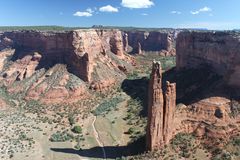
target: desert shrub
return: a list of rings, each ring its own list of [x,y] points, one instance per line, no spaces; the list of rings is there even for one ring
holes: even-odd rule
[[[81,149],[81,147],[79,143],[75,145],[74,148],[74,149],[79,150]]]
[[[185,158],[189,158],[190,156],[190,152],[194,147],[194,137],[190,134],[182,133],[178,133],[180,134],[177,134],[171,142],[172,147],[174,150],[179,152],[179,155]]]
[[[95,116],[103,114],[106,112],[111,111],[111,109],[116,109],[118,104],[123,101],[125,100],[121,97],[116,97],[109,100],[110,101],[105,101],[99,105],[98,106],[93,112],[93,113]]]
[[[168,70],[176,66],[176,58],[174,57],[162,57],[158,60],[161,62],[162,69],[164,70]]]
[[[75,124],[75,119],[73,115],[69,115],[68,118],[69,123],[72,127],[73,124]]]
[[[63,142],[68,141],[74,138],[74,136],[73,135],[66,132],[62,132],[58,131],[56,133],[52,134],[49,140],[52,142]]]
[[[129,128],[127,133],[129,134],[133,134],[135,131],[135,129],[131,127]]]
[[[230,104],[231,109],[230,116],[233,117],[237,117],[240,113],[240,103],[234,100],[232,100]]]
[[[240,148],[240,137],[236,138],[235,137],[232,141],[232,144],[235,146],[239,146]]]
[[[139,78],[138,73],[137,71],[133,71],[133,72],[127,75],[127,79],[135,79]]]
[[[226,150],[222,150],[221,153],[220,153],[216,155],[213,155],[215,156],[211,159],[216,160],[232,160],[232,155],[228,152]]]
[[[78,126],[74,126],[72,129],[72,132],[79,134],[82,133],[82,128],[81,127],[77,125]]]
[[[83,84],[83,81],[79,78],[76,76],[72,74],[69,74],[69,79],[65,87],[69,90],[71,90],[75,88],[76,88],[82,84]]]

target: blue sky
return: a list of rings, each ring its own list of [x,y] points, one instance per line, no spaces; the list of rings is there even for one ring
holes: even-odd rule
[[[38,25],[49,25],[72,26],[76,26],[89,27],[95,24],[99,25],[118,26],[152,27],[195,28],[222,29],[233,29],[240,28],[240,0],[151,0],[75,0],[0,0],[0,26],[7,26]]]

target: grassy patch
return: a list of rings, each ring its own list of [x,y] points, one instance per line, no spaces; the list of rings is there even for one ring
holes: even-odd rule
[[[193,136],[190,134],[180,133],[175,136],[175,137],[171,142],[172,147],[177,153],[178,151],[178,153],[180,157],[189,158],[193,152],[196,152],[195,140],[194,136]]]
[[[101,115],[112,110],[112,109],[116,109],[117,105],[125,100],[121,97],[115,97],[107,101],[106,99],[103,103],[102,103],[99,105],[98,106],[93,112],[94,115],[96,116]]]

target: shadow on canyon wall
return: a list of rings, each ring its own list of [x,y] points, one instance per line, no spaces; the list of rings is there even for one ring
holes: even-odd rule
[[[149,79],[146,77],[142,77],[144,78],[134,79],[125,79],[122,83],[121,87],[124,92],[130,96],[131,96],[131,98],[135,100],[139,100],[141,103],[141,104],[143,107],[140,113],[140,116],[142,116],[146,117],[147,116],[147,112],[148,94],[148,87]]]
[[[37,50],[28,49],[23,47],[19,47],[19,46],[15,48],[15,52],[11,58],[10,60],[14,62],[18,60],[23,58],[28,55],[33,56],[35,51],[36,52],[39,53],[42,57],[39,62],[38,66],[37,66],[36,70],[43,68],[48,69],[52,67],[57,64],[66,64],[66,61],[64,55],[66,53],[57,52],[59,53],[46,53],[45,51]]]
[[[142,137],[136,141],[126,146],[105,146],[104,149],[106,153],[106,157],[108,158],[115,159],[121,157],[131,156],[136,155],[143,153],[144,153],[145,149],[145,137]],[[51,148],[52,151],[57,152],[71,154],[76,154],[82,157],[95,158],[99,158],[104,159],[103,154],[102,148],[100,147],[92,147],[94,148],[87,149],[77,150],[70,148]]]
[[[178,72],[175,67],[167,71],[162,74],[162,78],[163,90],[167,89],[166,88],[166,81],[170,81],[172,83],[177,83],[177,104],[182,103],[186,105],[189,105],[203,99],[218,96],[227,98],[231,100],[240,100],[240,94],[236,88],[231,87],[226,84],[223,77],[217,74],[208,66],[201,66],[196,69],[184,69]],[[131,80],[127,79],[122,83],[122,87],[123,91],[130,95],[134,99],[139,99],[142,103],[143,107],[142,116],[146,116],[147,114],[148,85],[149,79],[145,77],[144,78],[136,79]]]
[[[86,57],[85,56],[81,59],[78,59],[76,55],[70,50],[58,51],[52,51],[48,52],[40,49],[35,50],[23,47],[16,46],[18,47],[15,48],[15,52],[10,59],[10,60],[14,62],[23,58],[26,56],[33,56],[35,52],[39,53],[41,55],[41,59],[40,59],[38,64],[35,70],[37,71],[38,70],[43,69],[47,70],[53,67],[58,64],[61,64],[66,65],[67,68],[66,68],[68,72],[75,75],[83,80],[85,80],[85,76],[83,76],[82,77],[81,72],[83,73],[85,72],[84,67],[78,68],[74,65],[82,66],[83,66],[84,62]]]
[[[199,101],[200,100],[212,97],[223,97],[227,98],[231,100],[238,100],[240,97],[240,95],[236,88],[230,87],[230,86],[226,84],[226,82],[223,77],[217,74],[212,70],[210,66],[206,65],[202,65],[204,66],[199,66],[199,68],[193,69],[185,69],[178,71],[174,68],[164,73],[163,74],[163,89],[165,89],[165,83],[166,81],[175,82],[177,85],[177,104],[182,103],[186,105],[190,105],[191,104]]]

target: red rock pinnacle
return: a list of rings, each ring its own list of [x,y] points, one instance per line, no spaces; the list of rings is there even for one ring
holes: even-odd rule
[[[154,61],[151,75],[149,85],[148,109],[148,117],[147,138],[147,149],[150,150],[159,149],[169,142],[172,137],[172,126],[176,104],[176,84],[171,84],[167,81],[167,87],[166,92],[167,93],[163,94],[162,87],[162,77],[161,64],[160,62],[156,62]]]

